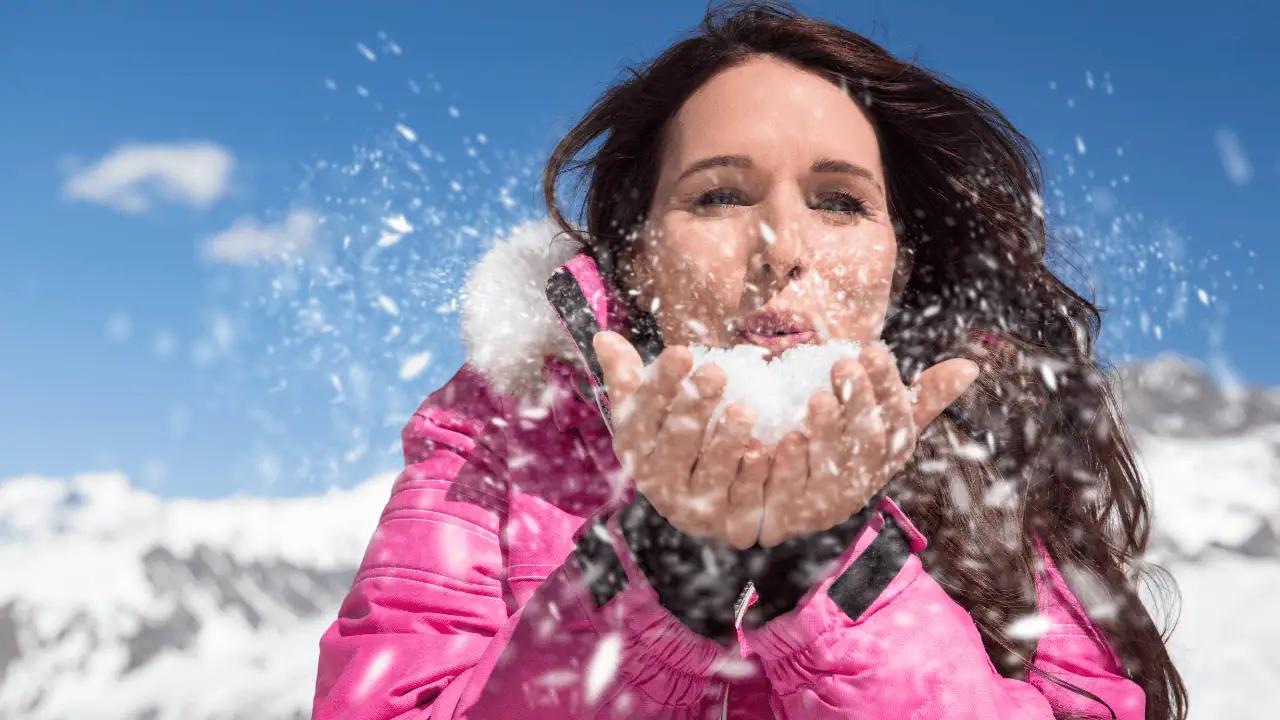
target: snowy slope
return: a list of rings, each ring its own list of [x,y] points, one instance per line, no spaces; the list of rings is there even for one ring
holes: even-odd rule
[[[388,493],[393,476],[376,477],[353,489],[296,499],[161,500],[111,473],[61,479],[25,476],[0,483],[0,718],[288,718],[308,715],[318,639],[342,597]]]
[[[1173,656],[1189,688],[1192,719],[1275,719],[1280,700],[1280,618],[1273,609],[1280,594],[1280,413],[1280,391],[1220,385],[1197,366],[1177,357],[1164,357],[1145,364],[1127,367],[1120,372],[1126,414],[1140,449],[1140,464],[1154,500],[1155,529],[1150,556],[1172,572],[1181,593],[1180,616],[1170,642]]]
[[[0,482],[0,719],[128,719],[298,718],[309,716],[318,638],[336,611],[394,479],[386,474],[349,489],[295,499],[233,498],[213,501],[160,499],[111,473],[66,478],[20,477]],[[1122,370],[1125,401],[1157,507],[1153,558],[1171,568],[1183,589],[1182,617],[1172,647],[1192,690],[1193,718],[1263,718],[1280,698],[1271,680],[1280,675],[1280,624],[1266,599],[1280,596],[1280,392],[1226,390],[1184,360],[1169,358]],[[1251,619],[1250,633],[1238,632],[1241,618]]]
[[[1140,464],[1154,500],[1155,526],[1154,553],[1159,557],[1193,560],[1216,546],[1249,557],[1280,558],[1280,391],[1220,386],[1195,365],[1176,357],[1163,357],[1148,363],[1125,368],[1120,372],[1122,398],[1128,420],[1140,450]]]

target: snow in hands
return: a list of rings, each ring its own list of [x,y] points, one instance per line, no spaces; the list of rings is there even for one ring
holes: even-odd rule
[[[924,371],[915,393],[903,383],[887,346],[876,342],[864,349],[852,340],[791,347],[771,362],[764,362],[764,348],[742,345],[731,348],[669,347],[647,368],[632,345],[615,332],[601,332],[594,341],[615,415],[614,449],[624,470],[652,505],[671,524],[688,534],[720,540],[741,549],[757,544],[770,548],[788,539],[826,530],[851,517],[910,460],[918,433],[975,380],[978,366],[966,359],[948,360]]]

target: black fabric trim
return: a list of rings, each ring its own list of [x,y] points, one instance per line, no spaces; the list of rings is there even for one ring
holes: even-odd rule
[[[602,607],[628,585],[625,570],[610,542],[606,541],[607,531],[603,519],[585,531],[578,543],[573,554],[585,583],[591,593],[597,607]]]
[[[891,516],[885,515],[885,524],[871,543],[864,551],[828,589],[828,594],[836,605],[851,619],[856,620],[880,595],[902,568],[911,553],[910,545],[904,532]]]
[[[561,267],[548,279],[545,290],[547,298],[566,326],[595,383],[591,390],[595,397],[596,404],[607,425],[611,427],[611,420],[604,394],[603,372],[591,341],[600,327],[581,288],[568,268]]]

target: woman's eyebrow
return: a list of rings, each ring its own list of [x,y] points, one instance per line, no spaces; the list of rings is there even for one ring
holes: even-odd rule
[[[818,173],[840,173],[849,174],[863,178],[871,183],[879,190],[883,191],[878,181],[873,173],[865,167],[837,159],[824,158],[815,161],[811,167],[811,172]]]
[[[843,173],[860,177],[872,183],[878,189],[882,190],[880,184],[874,174],[865,167],[841,160],[826,158],[821,158],[812,164],[810,171],[814,173]],[[741,169],[749,169],[753,167],[753,163],[748,157],[740,155],[720,155],[696,161],[687,167],[678,178],[677,182],[696,172],[707,169],[719,167],[733,167]]]
[[[696,161],[687,167],[678,178],[677,182],[698,171],[718,167],[734,167],[742,169],[749,169],[754,166],[749,157],[738,155],[720,155]]]

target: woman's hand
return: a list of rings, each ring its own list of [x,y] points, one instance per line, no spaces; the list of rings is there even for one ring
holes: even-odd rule
[[[807,411],[805,432],[790,432],[777,444],[765,489],[764,514],[759,536],[760,545],[768,548],[796,536],[825,530],[849,518],[904,467],[912,455],[920,431],[968,388],[977,377],[979,367],[971,361],[958,358],[945,361],[925,370],[911,390],[904,386],[887,346],[877,342],[863,348],[858,358],[838,361],[831,369],[832,392],[819,392],[811,398]]]
[[[624,337],[610,331],[601,331],[593,339],[612,409],[614,450],[622,466],[646,498],[669,523],[685,534],[713,538],[743,550],[757,542],[770,459],[761,442],[751,439],[755,411],[741,402],[728,406],[708,437],[708,422],[723,393],[726,380],[723,370],[711,363],[704,364],[688,378],[694,358],[686,346],[672,346],[664,349],[647,374],[639,354]]]
[[[723,540],[742,550],[756,543],[769,548],[791,538],[825,530],[851,517],[904,467],[914,451],[918,433],[976,380],[978,365],[966,359],[947,360],[926,370],[912,388],[904,387],[887,347],[877,342],[865,348],[858,358],[839,361],[831,369],[832,391],[816,393],[809,402],[805,432],[789,432],[771,451],[749,436],[755,417],[750,405],[731,404],[703,447],[708,421],[724,390],[725,374],[715,364],[704,364],[686,381],[693,362],[689,349],[678,345],[665,349],[643,380],[643,361],[627,341],[615,332],[603,331],[593,339],[613,409],[615,454],[638,488],[665,519],[686,534]]]

